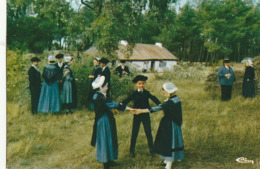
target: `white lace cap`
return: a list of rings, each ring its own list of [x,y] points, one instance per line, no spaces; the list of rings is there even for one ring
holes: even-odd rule
[[[65,56],[64,57],[64,61],[66,62],[70,62],[72,58],[71,56],[67,55]]]
[[[174,84],[170,82],[167,82],[163,84],[163,89],[169,94],[171,94],[177,91],[178,89]]]
[[[105,80],[105,77],[103,76],[99,76],[99,78],[98,76],[92,84],[93,89],[96,89],[102,87],[103,84]]]
[[[48,57],[48,61],[55,61],[56,59],[54,55],[49,55]]]

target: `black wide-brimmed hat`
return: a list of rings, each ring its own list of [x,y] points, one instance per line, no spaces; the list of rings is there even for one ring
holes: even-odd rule
[[[32,62],[40,62],[41,61],[38,57],[34,57],[29,60]]]
[[[109,61],[107,58],[102,57],[99,61],[101,63],[107,64]]]
[[[119,62],[123,63],[126,63],[126,60],[122,60]]]
[[[230,63],[230,59],[228,58],[224,58],[223,63]]]
[[[64,56],[64,55],[60,53],[55,56],[56,59],[63,58]]]
[[[139,81],[145,81],[149,78],[148,77],[141,75],[137,75],[132,81],[133,83],[137,83]]]

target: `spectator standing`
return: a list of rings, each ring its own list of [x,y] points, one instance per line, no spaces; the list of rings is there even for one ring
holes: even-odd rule
[[[227,101],[231,99],[232,91],[233,82],[235,81],[235,75],[232,68],[231,68],[230,64],[230,60],[229,58],[225,58],[223,62],[223,65],[219,68],[218,73],[218,81],[221,86],[221,100],[223,101]]]
[[[41,89],[41,83],[42,83],[41,79],[41,75],[38,67],[37,66],[38,64],[41,60],[37,57],[33,57],[31,60],[32,65],[31,66],[28,72],[29,78],[29,87],[31,95],[31,110],[33,115],[36,114],[37,114],[38,105]]]

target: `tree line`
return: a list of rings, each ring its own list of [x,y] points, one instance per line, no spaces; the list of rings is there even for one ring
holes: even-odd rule
[[[61,49],[83,51],[87,49],[93,45],[108,55],[113,55],[118,46],[119,40],[127,40],[131,47],[136,43],[142,43],[153,44],[158,41],[181,60],[195,62],[215,62],[228,56],[235,61],[240,61],[245,57],[253,57],[259,55],[260,51],[260,3],[254,3],[249,0],[199,0],[194,3],[187,3],[177,12],[175,7],[178,0],[78,0],[82,5],[77,11],[71,7],[70,3],[65,0],[7,0],[7,43],[9,49],[16,49],[38,53],[48,50]]]

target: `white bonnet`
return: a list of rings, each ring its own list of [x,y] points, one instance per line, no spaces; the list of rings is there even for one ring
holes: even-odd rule
[[[105,76],[100,76],[95,79],[95,80],[92,84],[93,89],[96,89],[101,88],[105,80]]]
[[[169,94],[171,94],[177,91],[178,89],[174,84],[170,82],[167,82],[163,84],[163,90],[167,92]]]
[[[73,58],[69,55],[65,55],[67,56],[64,56],[64,61],[66,62],[70,62],[72,59]]]
[[[48,61],[55,61],[56,59],[54,55],[49,55],[48,57]]]

